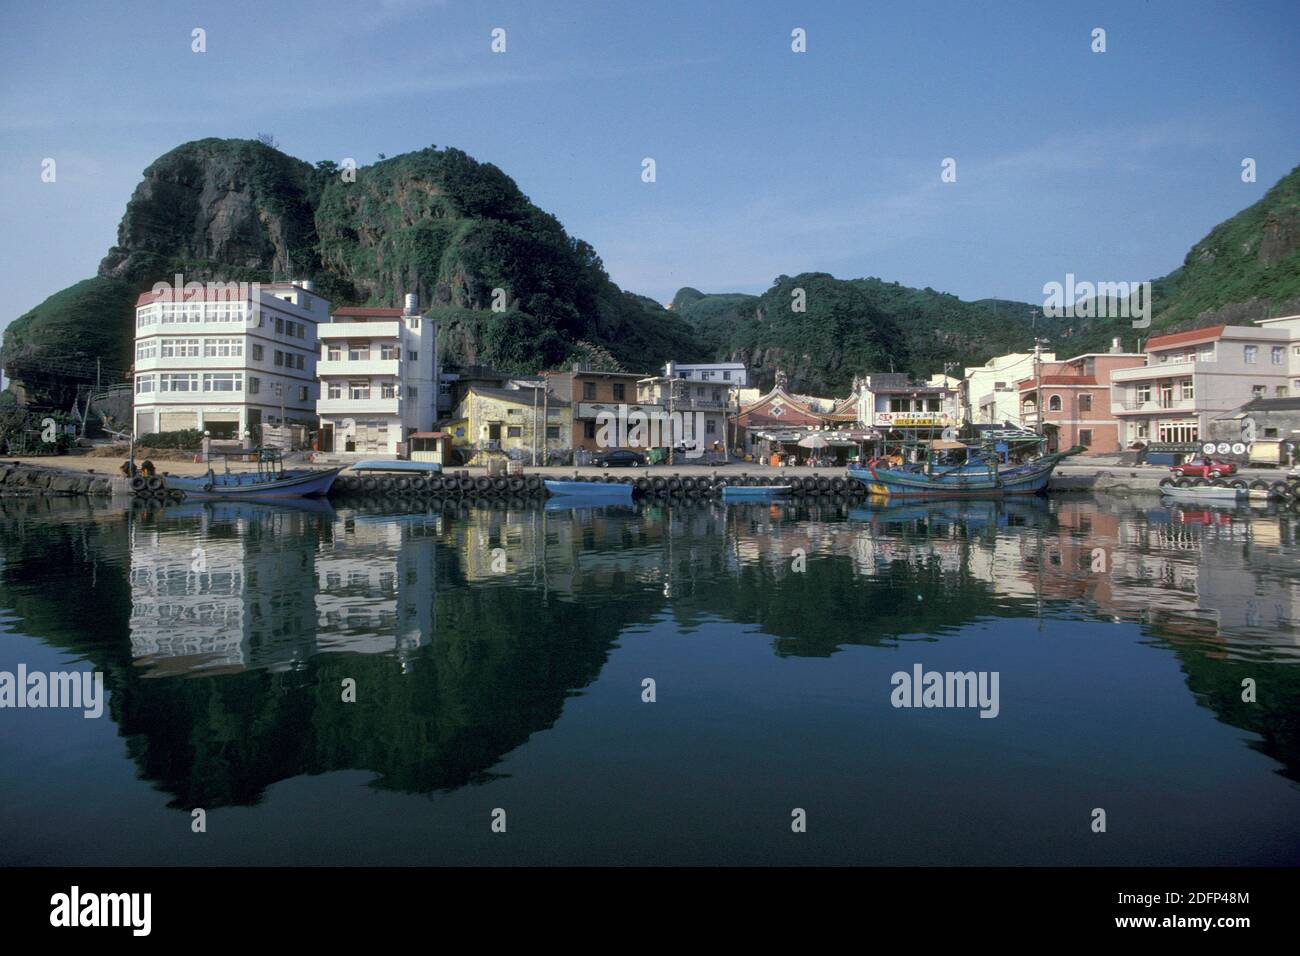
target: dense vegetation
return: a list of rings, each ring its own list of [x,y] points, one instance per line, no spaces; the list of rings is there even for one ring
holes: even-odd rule
[[[846,394],[854,375],[872,371],[895,371],[926,375],[942,371],[948,362],[957,368],[1015,348],[1023,348],[1032,338],[1029,304],[988,301],[974,304],[931,289],[918,290],[874,278],[842,280],[824,273],[806,273],[794,277],[780,276],[761,297],[739,294],[705,295],[691,288],[678,291],[671,309],[691,322],[701,343],[712,354],[749,363],[760,386],[770,386],[778,368],[786,372],[793,390],[827,395]]]

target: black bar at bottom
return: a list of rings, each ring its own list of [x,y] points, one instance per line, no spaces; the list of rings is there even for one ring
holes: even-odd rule
[[[0,868],[0,910],[7,939],[76,934],[81,941],[141,938],[218,944],[281,937],[299,942],[378,938],[452,920],[469,932],[533,935],[533,941],[590,924],[624,924],[632,935],[705,924],[740,937],[778,923],[817,931],[841,927],[858,934],[884,929],[917,930],[927,940],[952,936],[986,940],[1107,935],[1146,938],[1201,936],[1229,941],[1259,930],[1274,933],[1294,926],[1296,871],[1283,869],[574,869],[140,868],[122,869]],[[79,925],[117,921],[117,927]]]

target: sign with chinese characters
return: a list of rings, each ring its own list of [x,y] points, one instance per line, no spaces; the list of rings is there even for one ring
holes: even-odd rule
[[[954,423],[953,417],[947,413],[939,412],[876,412],[874,421],[874,425],[889,427],[944,427]]]

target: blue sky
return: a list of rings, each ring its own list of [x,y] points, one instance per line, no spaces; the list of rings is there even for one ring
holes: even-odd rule
[[[1294,0],[1242,4],[1128,0],[1116,3],[736,2],[463,2],[459,0],[369,0],[365,2],[55,3],[6,7],[0,23],[0,325],[97,268],[144,166],[179,143],[200,137],[274,135],[286,152],[309,161],[353,157],[362,163],[431,144],[456,146],[507,171],[533,200],[597,249],[616,283],[665,301],[682,285],[713,291],[763,291],[777,275],[817,269],[843,277],[871,275],[975,298],[995,295],[1041,302],[1043,284],[1073,274],[1091,280],[1140,280],[1164,274],[1213,226],[1256,200],[1300,161],[1300,25]],[[493,55],[488,44],[493,27],[506,29],[507,52]],[[957,161],[957,182],[941,183],[939,164],[948,156]],[[58,161],[56,184],[39,181],[44,157]],[[1258,161],[1258,183],[1239,178],[1244,156]],[[1092,28],[1106,29],[1107,52],[1090,52]],[[207,30],[207,53],[190,52],[194,27]],[[806,29],[808,53],[790,51],[794,27]],[[656,159],[657,182],[641,182],[642,158]]]

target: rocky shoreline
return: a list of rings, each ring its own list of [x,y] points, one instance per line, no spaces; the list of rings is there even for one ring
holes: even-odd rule
[[[22,462],[0,462],[0,497],[26,497],[42,495],[67,496],[87,495],[96,496],[111,496],[116,491],[113,476],[91,472],[73,471],[29,464]]]

